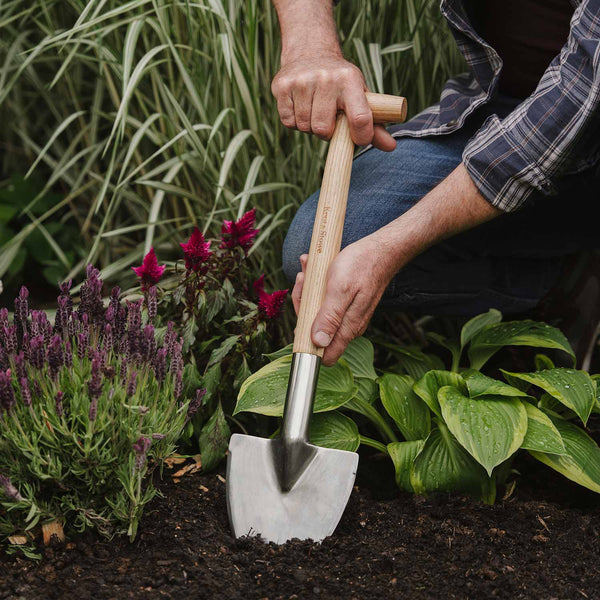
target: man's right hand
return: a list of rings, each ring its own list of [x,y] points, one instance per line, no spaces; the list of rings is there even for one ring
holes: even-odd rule
[[[395,149],[397,141],[381,126],[373,124],[372,113],[366,99],[365,93],[367,89],[361,71],[337,53],[326,55],[322,54],[296,55],[284,61],[282,56],[282,67],[273,80],[271,88],[276,99],[281,120],[284,125],[308,133],[314,133],[322,139],[329,140],[334,132],[337,110],[343,110],[347,116],[352,139],[356,145],[365,145],[372,144],[381,150],[390,151]]]

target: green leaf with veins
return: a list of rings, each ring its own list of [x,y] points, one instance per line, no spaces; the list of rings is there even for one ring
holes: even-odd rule
[[[454,387],[447,386],[440,389],[438,396],[444,420],[449,429],[459,442],[486,470],[490,476],[495,467],[510,457],[522,445],[527,429],[527,411],[520,400],[503,396],[488,396],[484,398],[474,399],[467,397]]]
[[[271,416],[282,416],[288,385],[292,356],[288,355],[275,360],[268,364],[248,378],[241,386],[234,414],[246,411]],[[356,391],[351,370],[341,361],[332,367],[321,367],[315,398],[314,412],[323,412],[333,410],[343,405],[352,398]]]
[[[541,452],[556,454],[565,454],[565,447],[559,432],[548,415],[528,402],[522,402],[527,412],[528,423],[527,432],[520,448]]]
[[[463,491],[492,502],[494,494],[493,487],[493,481],[488,478],[484,468],[464,449],[441,421],[438,428],[432,430],[422,449],[415,458],[410,479],[412,487],[417,494],[424,494],[428,492],[451,491]]]
[[[395,471],[395,477],[396,483],[400,489],[410,492],[414,491],[411,481],[411,472],[415,459],[425,445],[425,440],[395,442],[387,445],[387,449],[394,465]]]
[[[590,437],[578,426],[557,417],[551,417],[552,421],[556,427],[564,443],[566,454],[560,455],[531,451],[530,454],[543,463],[549,466],[569,479],[593,491],[600,493],[600,449],[594,440]]]
[[[372,343],[364,337],[359,337],[350,342],[341,357],[347,364],[355,377],[365,378],[374,380],[378,377],[373,367],[374,359],[374,351]]]
[[[438,393],[441,388],[449,385],[457,388],[465,394],[469,393],[465,382],[461,375],[449,371],[437,370],[433,370],[426,373],[413,387],[415,392],[429,407],[438,417],[442,416],[438,398]]]
[[[313,415],[310,426],[310,440],[312,444],[323,447],[354,452],[358,449],[360,442],[360,437],[358,428],[354,421],[348,417],[336,411],[323,413]]]
[[[203,471],[207,472],[215,468],[226,454],[230,435],[230,430],[220,403],[216,410],[201,430],[199,438],[202,466]]]
[[[564,368],[556,368],[549,370],[527,373],[502,372],[512,378],[519,379],[539,387],[576,413],[585,425],[596,402],[596,388],[594,382],[587,372]]]
[[[413,441],[427,438],[431,428],[429,408],[425,403],[413,390],[414,381],[411,377],[388,373],[380,377],[379,381],[381,402],[388,413],[393,419],[407,441]]]
[[[472,339],[475,335],[487,327],[501,322],[502,318],[502,313],[495,309],[490,309],[487,313],[483,313],[474,317],[465,323],[461,330],[460,343],[460,351],[462,351]]]
[[[494,395],[512,397],[528,397],[525,392],[504,382],[494,379],[474,370],[467,370],[460,373],[464,379],[469,393],[470,398],[477,398],[483,396]]]
[[[493,355],[504,346],[527,346],[545,348],[554,348],[562,350],[567,353],[575,360],[575,355],[567,339],[561,331],[544,323],[528,320],[502,323],[490,325],[479,331],[472,337],[469,349],[470,368],[480,370],[489,359]]]

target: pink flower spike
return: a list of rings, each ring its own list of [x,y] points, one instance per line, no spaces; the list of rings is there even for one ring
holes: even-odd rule
[[[257,280],[253,282],[253,287],[254,291],[259,298],[261,297],[261,296],[264,292],[264,280],[265,276],[263,273]]]
[[[270,319],[274,319],[280,316],[283,310],[283,307],[288,290],[282,290],[276,291],[270,294],[261,292],[258,307],[260,313]]]
[[[210,250],[210,242],[206,242],[202,233],[196,226],[187,243],[180,243],[184,253],[186,270],[190,271],[199,272],[203,274],[208,270],[207,261],[212,254]]]
[[[154,248],[151,248],[144,258],[141,266],[137,267],[132,267],[132,269],[141,280],[142,286],[142,290],[145,290],[149,287],[158,283],[165,270],[165,265],[159,265],[155,253]]]
[[[233,249],[238,246],[242,248],[245,254],[250,249],[259,230],[254,228],[256,209],[252,209],[244,214],[238,221],[230,221],[224,220],[221,232],[221,248]]]

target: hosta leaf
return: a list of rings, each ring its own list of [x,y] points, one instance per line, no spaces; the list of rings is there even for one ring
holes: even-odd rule
[[[317,446],[349,451],[354,452],[358,449],[360,442],[358,427],[352,419],[336,411],[332,412],[324,413],[314,415],[311,421],[310,430],[310,442]]]
[[[439,428],[432,430],[419,454],[415,457],[411,475],[411,484],[416,494],[440,491],[462,491],[481,497],[489,498],[490,494],[489,489],[491,483],[485,471],[459,443],[452,435],[445,425],[440,422]]]
[[[530,451],[530,454],[543,463],[549,466],[571,480],[600,494],[600,449],[593,439],[586,434],[582,429],[573,424],[558,418],[551,418],[561,436],[566,450],[566,455],[547,454],[542,452]]]
[[[393,418],[406,440],[411,441],[425,439],[429,433],[431,428],[429,408],[416,394],[413,390],[414,381],[411,377],[388,373],[383,375],[379,380],[381,402],[388,413]]]
[[[341,358],[346,362],[355,377],[365,378],[375,380],[377,376],[373,366],[374,360],[374,351],[373,346],[370,341],[363,337],[359,337],[351,341],[348,345]]]
[[[362,378],[355,378],[355,384],[356,388],[354,397],[345,404],[344,407],[362,414],[365,414],[363,407],[365,403],[371,407],[378,397],[379,388],[376,382],[370,379]]]
[[[520,379],[541,388],[546,392],[558,400],[564,405],[575,412],[585,424],[596,401],[595,384],[587,372],[566,368],[556,368],[548,370],[529,373],[504,373],[512,378]]]
[[[565,454],[565,448],[560,434],[550,418],[542,411],[528,402],[522,402],[527,412],[528,422],[528,426],[526,434],[521,447],[524,449],[555,454]]]
[[[399,371],[406,373],[416,380],[420,379],[427,371],[437,368],[440,362],[437,356],[426,354],[417,348],[407,347],[380,341],[379,345],[388,349],[396,355],[398,359],[396,367]]]
[[[395,479],[399,488],[405,491],[414,492],[411,482],[411,472],[414,461],[416,457],[423,448],[425,444],[425,440],[418,440],[414,441],[408,441],[391,443],[386,446],[395,467]]]
[[[469,398],[453,387],[447,386],[440,389],[438,396],[444,420],[450,431],[460,443],[486,470],[490,476],[494,468],[512,455],[522,444],[527,428],[527,413],[520,400],[501,396],[490,396],[478,399]]]
[[[438,417],[442,416],[438,400],[438,392],[442,387],[450,385],[457,388],[466,394],[468,393],[465,381],[461,375],[447,371],[437,370],[427,372],[413,387],[415,392],[429,407]]]
[[[469,370],[460,373],[466,382],[470,398],[475,398],[483,396],[494,395],[513,397],[526,397],[527,395],[524,391],[507,384],[484,375],[478,371]]]
[[[268,358],[271,361],[275,360],[284,356],[291,355],[293,351],[293,344],[291,343],[286,346],[271,353],[264,354],[264,356]]]
[[[500,323],[502,319],[502,313],[495,309],[490,309],[487,313],[483,313],[474,317],[464,324],[461,331],[461,350],[464,349],[474,336],[486,327],[495,324]]]
[[[479,370],[491,356],[504,346],[528,346],[546,348],[556,348],[564,351],[576,359],[573,351],[567,339],[561,331],[546,324],[528,320],[500,323],[488,326],[475,334],[471,340],[469,351],[469,356],[471,368]]]
[[[251,376],[242,384],[235,409],[234,414],[242,412],[253,412],[270,416],[282,416],[292,359],[291,354],[275,360],[262,368]],[[355,388],[351,371],[345,364],[339,362],[332,367],[321,367],[314,406],[314,412],[323,412],[333,410],[345,404],[355,394]]]
[[[541,354],[536,354],[534,361],[535,361],[535,370],[538,371],[551,369],[555,369],[555,365],[551,359],[547,355],[539,353]]]
[[[201,430],[199,438],[202,466],[204,472],[209,471],[215,468],[226,454],[230,435],[230,430],[220,403],[216,410]]]

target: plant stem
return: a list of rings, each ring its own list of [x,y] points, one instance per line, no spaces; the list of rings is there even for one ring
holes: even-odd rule
[[[366,436],[360,435],[359,438],[361,444],[374,448],[382,452],[382,453],[389,454],[386,446],[382,443]]]
[[[349,408],[353,403],[356,407],[355,410],[369,419],[380,432],[388,442],[397,442],[398,439],[393,430],[380,413],[369,403],[359,398],[356,397],[351,400]]]

